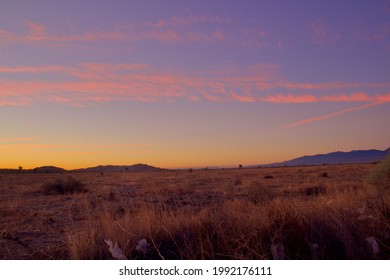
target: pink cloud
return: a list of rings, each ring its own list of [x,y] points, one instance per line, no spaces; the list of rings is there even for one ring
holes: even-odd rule
[[[45,65],[43,66],[18,66],[14,67],[0,66],[0,73],[38,73],[43,72],[62,71],[63,71],[69,68],[66,67],[53,65]]]
[[[35,22],[27,21],[25,22],[26,34],[18,34],[9,32],[9,31],[0,29],[0,42],[4,44],[14,43],[31,44],[38,44],[46,46],[50,46],[67,43],[106,41],[132,41],[136,39],[128,30],[122,28],[118,29],[103,31],[88,31],[84,33],[72,33],[63,35],[53,34],[43,25]]]
[[[190,91],[194,84],[188,77],[178,75],[166,74],[149,74],[141,72],[147,66],[126,64],[118,65],[110,65],[88,64],[77,68],[66,69],[66,73],[70,75],[70,80],[54,81],[31,80],[19,81],[7,80],[0,83],[0,104],[7,105],[20,105],[35,101],[45,101],[65,103],[77,106],[90,102],[102,102],[106,101],[127,99],[152,102],[163,102],[171,98],[185,97]],[[36,69],[24,68],[4,68],[3,71],[6,70],[11,73],[19,73],[19,71],[37,71],[42,70],[41,66]]]
[[[234,100],[238,100],[237,101],[246,103],[247,102],[256,102],[257,100],[257,99],[251,96],[241,95],[234,93],[233,92],[232,96]]]
[[[110,42],[112,41],[133,43],[147,41],[155,41],[163,43],[182,43],[201,42],[205,43],[220,42],[245,45],[251,47],[263,47],[267,45],[264,39],[268,33],[258,28],[250,28],[238,29],[233,26],[234,21],[223,17],[215,16],[203,16],[176,17],[156,21],[152,23],[147,22],[134,24],[128,23],[105,29],[80,32],[65,31],[63,35],[51,32],[50,27],[36,22],[28,21],[25,22],[25,33],[18,34],[5,30],[0,30],[0,44],[9,44],[13,43],[24,44],[31,44],[46,47],[70,46],[74,47],[80,44],[86,44],[92,42]],[[227,40],[227,36],[226,27],[228,27],[229,33],[236,40]],[[208,28],[199,28],[199,25],[207,25]]]
[[[311,118],[302,120],[297,122],[287,124],[282,127],[283,128],[293,127],[302,125],[319,121],[339,116],[340,115],[355,111],[356,111],[383,104],[382,102],[374,102],[376,103],[371,103],[356,107],[346,109],[333,113],[316,117]]]
[[[191,16],[185,17],[177,16],[173,16],[168,19],[163,19],[150,23],[146,24],[149,26],[158,28],[163,27],[171,26],[172,27],[179,27],[197,24],[223,24],[230,23],[233,21],[229,19],[224,17],[216,16],[194,15]]]
[[[184,35],[187,42],[210,42],[214,40],[215,41],[216,39],[211,35],[207,33],[203,32],[191,31],[189,31],[184,34]]]
[[[183,37],[176,30],[172,29],[165,29],[161,30],[153,30],[146,32],[141,36],[146,39],[151,39],[165,43],[176,43],[181,42],[183,41]]]
[[[323,96],[321,99],[325,101],[338,102],[363,102],[372,101],[373,98],[371,97],[367,94],[363,92],[356,92],[358,93],[354,93],[347,95],[348,94],[331,95],[327,96]]]
[[[212,94],[208,92],[204,92],[206,91],[202,92],[203,97],[207,100],[210,101],[218,103],[226,102],[227,100],[224,98],[218,95]]]
[[[6,30],[2,29],[0,29],[0,44],[5,44],[13,41],[14,37],[14,35]]]
[[[26,34],[18,34],[12,33],[6,30],[0,29],[0,43],[5,44],[13,43],[30,44],[39,44],[45,46],[56,46],[68,43],[80,43],[112,41],[130,42],[147,41],[151,40],[166,43],[181,43],[195,41],[209,42],[214,41],[223,41],[224,37],[221,31],[209,32],[199,32],[191,26],[197,24],[224,24],[230,21],[216,16],[190,16],[188,17],[173,17],[167,20],[161,20],[154,23],[131,25],[131,28],[125,25],[108,30],[88,31],[81,33],[70,33],[63,35],[53,34],[45,25],[30,21],[25,22]]]
[[[213,35],[215,39],[219,41],[223,41],[225,40],[225,36],[223,34],[220,30],[215,30],[217,31],[214,31]]]
[[[338,41],[340,37],[338,33],[331,31],[328,25],[322,20],[317,20],[310,25],[310,30],[312,34],[312,42],[317,45],[324,45],[328,43],[332,43]]]
[[[242,35],[237,37],[241,39],[241,44],[245,46],[252,47],[257,47],[262,48],[267,46],[266,40],[265,39],[268,34],[267,33],[267,32],[259,28],[251,27],[253,28],[249,28],[241,29],[238,34]]]
[[[130,41],[130,37],[126,34],[122,32],[91,32],[83,34],[59,35],[54,35],[46,33],[30,33],[22,35],[13,34],[4,30],[0,30],[0,42],[4,44],[14,43],[31,44],[38,44],[46,46],[55,46],[60,44],[69,43],[81,42],[108,41]]]
[[[19,106],[28,104],[26,102],[22,102],[21,100],[16,101],[4,100],[0,100],[0,107],[7,106]]]
[[[353,35],[355,39],[364,41],[369,42],[382,42],[386,40],[390,37],[390,22],[389,21],[385,22],[376,24],[360,26],[354,33]]]
[[[373,98],[379,102],[390,102],[390,91],[389,93],[383,94],[382,95],[378,94],[374,96],[375,97]]]
[[[292,103],[335,102],[389,102],[390,94],[359,92],[331,94],[323,94],[322,89],[330,90],[344,88],[347,92],[360,86],[356,84],[344,84],[340,83],[320,84],[294,84],[287,82],[280,82],[275,76],[272,65],[257,65],[247,70],[229,70],[213,71],[202,75],[173,72],[162,72],[147,65],[121,63],[117,64],[86,63],[81,65],[71,66],[45,65],[41,66],[18,66],[14,67],[0,66],[0,73],[7,73],[11,78],[0,80],[0,106],[11,106],[24,105],[34,102],[52,102],[69,104],[73,106],[84,106],[90,103],[98,103],[119,100],[136,100],[146,102],[165,102],[183,98],[194,100],[204,99],[215,102],[249,102]],[[282,91],[286,89],[291,90],[311,89],[311,93],[305,93],[295,94],[267,93],[267,91],[276,89]],[[386,89],[386,84],[363,84],[359,87],[375,89],[379,86]],[[50,73],[46,80],[36,79],[34,73]],[[18,78],[19,74],[25,75],[23,81]]]
[[[369,95],[364,92],[356,92],[358,93],[344,94],[324,95],[316,96],[312,94],[278,94],[270,95],[266,97],[261,99],[261,100],[265,102],[276,103],[301,103],[326,102],[390,102],[390,94],[383,94]]]
[[[318,98],[313,95],[310,94],[300,95],[286,94],[288,95],[280,94],[276,94],[274,95],[270,95],[262,99],[262,101],[273,103],[308,103],[319,102]]]
[[[29,21],[28,20],[25,24],[28,30],[28,34],[32,37],[30,38],[37,38],[35,39],[43,38],[46,34],[46,27],[40,24]]]
[[[286,82],[282,82],[278,84],[280,85],[278,86],[290,89],[314,90],[325,90],[340,89],[353,88],[357,88],[362,86],[362,84],[354,83],[342,83],[338,82],[322,83],[315,83],[317,84],[309,83],[298,83]]]

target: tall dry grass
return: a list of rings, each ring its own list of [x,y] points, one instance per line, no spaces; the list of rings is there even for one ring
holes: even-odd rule
[[[374,195],[365,189],[363,185],[359,188],[349,188],[345,186],[327,186],[330,192],[310,194],[300,191],[286,195],[279,195],[271,188],[267,188],[259,182],[250,180],[238,188],[229,188],[228,191],[238,194],[216,205],[211,204],[200,207],[181,205],[173,207],[164,200],[161,191],[157,193],[153,203],[124,204],[119,212],[107,201],[96,208],[89,207],[86,201],[84,211],[87,218],[84,224],[68,233],[69,255],[70,259],[98,259],[111,258],[104,243],[104,238],[116,241],[128,259],[275,259],[272,248],[278,248],[283,259],[390,259],[390,231],[389,218],[390,196],[388,192],[380,195]],[[136,249],[138,242],[144,238],[148,244],[148,252],[140,253]],[[375,251],[369,240],[376,242],[380,251]],[[175,194],[174,189],[170,189],[169,194]]]

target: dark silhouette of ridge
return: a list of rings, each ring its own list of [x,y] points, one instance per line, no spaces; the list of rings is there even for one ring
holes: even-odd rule
[[[30,174],[34,173],[39,174],[58,173],[63,173],[68,172],[67,170],[54,166],[40,166],[42,167],[37,167],[33,169],[14,169],[10,168],[0,169],[0,174]]]
[[[374,149],[366,150],[355,150],[348,152],[344,152],[338,151],[325,154],[320,154],[300,157],[290,160],[278,163],[268,164],[259,166],[268,167],[289,166],[312,165],[335,164],[365,163],[368,163],[381,161],[385,159],[390,153],[390,148],[383,151]]]
[[[64,169],[59,167],[53,166],[42,166],[40,167],[35,168],[31,171],[33,171],[33,173],[63,173],[68,171]]]
[[[325,154],[307,155],[290,160],[277,163],[248,166],[246,167],[270,167],[293,166],[312,165],[335,164],[369,163],[383,161],[388,156],[390,156],[390,148],[382,151],[374,149],[366,150],[355,150],[348,152],[344,152],[338,151]],[[42,174],[43,173],[54,173],[77,172],[141,172],[161,171],[166,169],[156,167],[145,164],[138,163],[133,165],[101,165],[93,167],[84,168],[69,170],[54,166],[43,166],[32,169],[20,169],[22,170],[6,168],[0,169],[0,174],[32,173]]]
[[[73,172],[141,172],[160,171],[163,169],[152,166],[146,164],[142,164],[138,163],[140,164],[128,165],[98,165],[100,166],[86,168],[71,170]]]

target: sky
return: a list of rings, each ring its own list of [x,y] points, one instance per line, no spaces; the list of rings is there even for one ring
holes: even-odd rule
[[[0,0],[0,168],[33,168],[38,166],[53,165],[69,169],[109,164],[124,165],[143,163],[165,168],[249,165],[278,162],[305,155],[362,149],[387,149],[390,145],[390,0],[327,0],[323,1],[257,0],[160,1],[142,0],[28,1]]]

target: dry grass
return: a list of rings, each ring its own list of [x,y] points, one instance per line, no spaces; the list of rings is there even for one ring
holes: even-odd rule
[[[375,173],[387,174],[384,167],[365,164],[284,168],[191,171],[168,171],[152,173],[89,173],[71,174],[75,179],[88,187],[88,192],[47,196],[40,191],[44,183],[59,180],[66,180],[67,175],[22,174],[0,175],[0,215],[5,218],[0,221],[0,259],[111,259],[105,239],[116,241],[128,259],[271,259],[276,257],[272,250],[277,250],[283,259],[390,259],[390,194],[388,188],[378,188],[370,176]],[[142,243],[145,250],[140,250],[138,245]],[[375,241],[379,251],[375,250]]]

